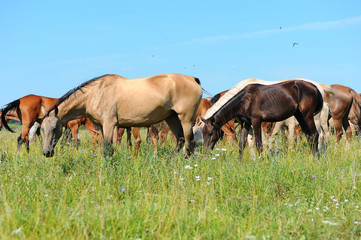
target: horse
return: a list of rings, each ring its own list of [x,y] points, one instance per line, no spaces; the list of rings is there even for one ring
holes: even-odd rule
[[[41,108],[43,106],[45,109],[49,109],[59,100],[55,98],[51,98],[30,94],[32,95],[27,95],[12,102],[6,105],[4,109],[2,110],[1,121],[5,128],[11,132],[15,132],[7,125],[6,118],[7,113],[11,110],[16,110],[17,115],[22,123],[22,130],[20,135],[18,139],[18,151],[22,143],[26,144],[27,151],[29,152],[29,131],[36,121],[40,123],[43,116]]]
[[[179,151],[185,145],[188,157],[194,150],[194,146],[192,128],[196,113],[202,94],[202,90],[199,79],[189,76],[173,73],[135,79],[129,79],[113,74],[109,74],[94,78],[69,91],[63,96],[59,100],[47,113],[41,126],[44,133],[44,139],[43,154],[47,157],[52,157],[54,154],[54,149],[58,140],[61,135],[60,127],[64,122],[84,116],[89,117],[91,121],[100,127],[104,140],[104,155],[108,156],[113,154],[114,150],[112,145],[114,129],[116,126],[121,127],[147,127],[160,121],[165,120],[175,135],[177,140],[177,145],[174,151]]]
[[[343,127],[346,134],[347,143],[349,143],[352,132],[350,125],[348,121],[350,117],[351,122],[357,125],[361,124],[360,117],[361,97],[353,89],[342,85],[336,84],[331,85],[333,90],[333,94],[325,92],[325,100],[329,105],[331,110],[330,115],[332,117],[336,134],[336,140],[338,144],[343,134]]]
[[[319,84],[310,80],[303,79],[269,82],[257,79],[247,79],[239,83],[226,94],[210,108],[205,116],[202,120],[204,122],[203,135],[205,136],[204,143],[205,148],[209,150],[213,149],[220,136],[219,131],[221,126],[231,119],[235,118],[243,127],[241,131],[241,137],[239,144],[240,162],[242,158],[242,153],[250,127],[252,126],[255,134],[256,145],[259,155],[262,149],[261,122],[273,122],[286,119],[291,116],[295,116],[307,138],[311,150],[314,154],[318,153],[316,145],[319,137],[314,121],[313,116],[321,110],[323,105],[324,91]]]
[[[115,127],[114,132],[113,139],[113,143],[118,143],[119,145],[126,130],[127,134],[127,145],[129,149],[132,145],[131,139],[131,135],[133,135],[135,144],[133,156],[137,157],[141,142],[140,132],[140,128],[138,127],[129,127],[127,128]],[[152,142],[154,146],[154,154],[158,153],[157,152],[158,145],[159,139],[163,146],[164,146],[165,143],[167,138],[168,133],[170,129],[165,120],[161,121],[161,122],[154,124],[147,128],[147,138],[149,138]]]
[[[44,108],[49,109],[59,100],[56,98],[52,98],[30,94],[18,99],[8,104],[1,112],[1,127],[2,125],[11,132],[15,132],[8,126],[7,121],[11,119],[22,123],[22,130],[20,135],[18,139],[18,151],[22,143],[26,144],[27,151],[29,152],[29,137],[32,138],[29,134],[30,129],[34,126],[33,132],[32,136],[37,130],[37,123],[41,124],[42,119],[44,116]],[[81,124],[85,124],[92,136],[92,142],[96,140],[98,134],[95,126],[87,119],[76,119],[66,123],[71,130],[76,143],[77,143],[78,139],[78,129]],[[38,137],[41,132],[37,132]]]

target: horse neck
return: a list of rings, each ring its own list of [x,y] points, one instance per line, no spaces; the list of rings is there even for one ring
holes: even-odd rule
[[[85,93],[78,91],[77,90],[76,94],[71,95],[71,96],[64,101],[59,104],[58,107],[58,116],[60,120],[64,123],[81,117],[85,117],[86,115],[86,103],[87,99]]]
[[[214,120],[215,125],[219,126],[219,128],[221,127],[229,121],[235,118],[239,109],[235,106],[234,105],[232,106],[228,104],[225,106],[224,106],[218,111],[213,115],[215,122]]]

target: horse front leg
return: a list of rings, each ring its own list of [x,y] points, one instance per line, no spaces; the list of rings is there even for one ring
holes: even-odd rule
[[[260,155],[263,149],[262,140],[262,134],[261,123],[260,119],[254,118],[252,120],[252,125],[254,132],[255,139],[256,143],[256,147],[258,152],[258,155]]]
[[[243,150],[245,146],[246,142],[247,144],[247,139],[248,133],[250,129],[250,124],[246,123],[245,123],[243,128],[241,130],[241,134],[239,144],[239,153],[240,155],[239,160],[241,164],[242,160],[242,156]]]
[[[135,143],[134,153],[134,157],[137,157],[138,155],[138,154],[140,147],[141,141],[140,132],[140,128],[138,127],[132,127],[131,130],[132,131]]]
[[[103,148],[104,157],[111,156],[112,156],[114,152],[113,143],[113,137],[115,125],[114,123],[105,123],[102,127],[102,132],[104,140],[104,150]]]

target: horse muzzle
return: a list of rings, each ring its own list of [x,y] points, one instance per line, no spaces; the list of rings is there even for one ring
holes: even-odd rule
[[[54,150],[48,151],[43,150],[43,155],[48,158],[51,157],[55,156],[54,155]]]

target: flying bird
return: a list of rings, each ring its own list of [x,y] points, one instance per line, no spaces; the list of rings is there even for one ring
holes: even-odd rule
[[[295,42],[294,42],[292,46],[293,47],[297,45],[299,45],[299,43]]]

